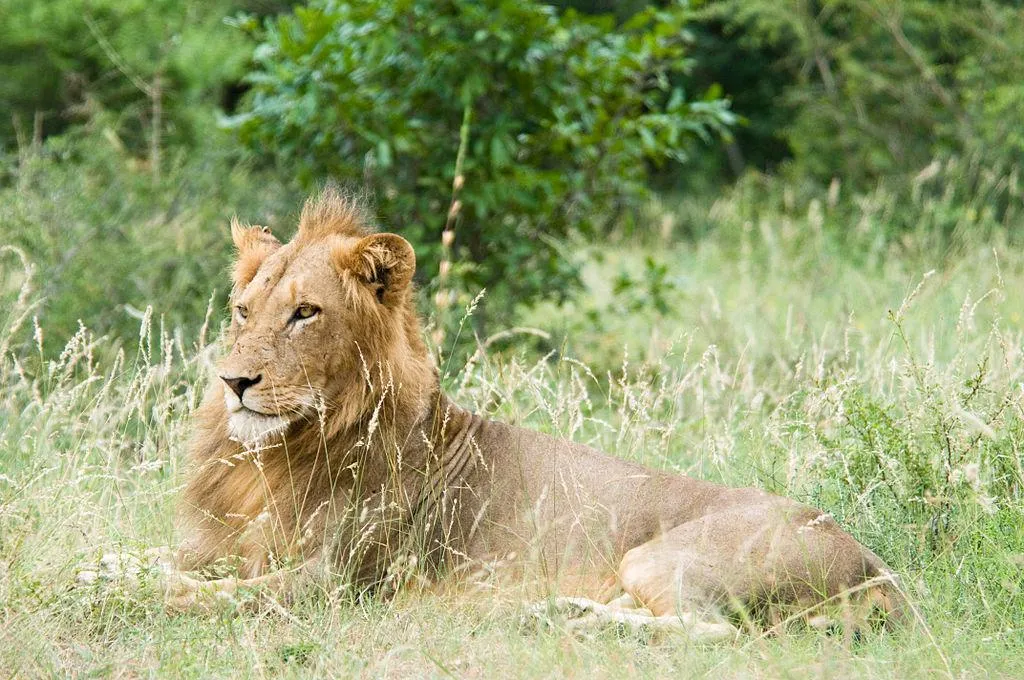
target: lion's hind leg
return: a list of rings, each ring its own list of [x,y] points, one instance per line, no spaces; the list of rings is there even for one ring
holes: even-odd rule
[[[795,619],[810,622],[820,621],[827,604],[856,609],[857,616],[863,616],[865,602],[876,600],[877,589],[871,584],[885,571],[881,561],[840,528],[829,515],[780,499],[758,505],[727,509],[678,526],[625,553],[617,573],[620,586],[656,616],[686,615],[711,616],[726,614],[738,621],[760,628],[770,628]]]

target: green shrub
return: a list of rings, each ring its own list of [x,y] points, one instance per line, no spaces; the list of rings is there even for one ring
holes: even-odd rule
[[[759,128],[772,121],[751,143],[770,148],[781,135],[789,149],[791,171],[798,177],[811,177],[828,182],[834,176],[867,188],[881,177],[917,173],[937,155],[982,155],[994,161],[1019,164],[1024,158],[1024,139],[1020,135],[1019,115],[1024,96],[1019,74],[1024,64],[1024,8],[1016,0],[822,0],[711,0],[703,14],[702,32],[723,32],[722,50],[737,56],[746,52],[758,62],[755,73],[782,87],[751,99],[746,92],[738,98],[736,110]],[[727,62],[703,78],[722,76],[722,82],[731,82],[731,63]]]
[[[90,120],[98,114],[110,113],[112,132],[139,155],[149,152],[155,126],[158,143],[200,145],[215,126],[215,108],[220,104],[225,88],[242,76],[250,53],[244,34],[224,22],[226,16],[245,4],[234,0],[49,0],[44,2],[0,0],[0,61],[5,65],[0,84],[0,148],[12,145],[19,134],[24,142],[33,132],[34,119],[38,115],[42,135],[60,133],[73,123]],[[157,118],[154,122],[154,104],[158,104]]]
[[[491,301],[562,297],[576,278],[575,266],[559,251],[564,236],[577,232],[589,234],[631,221],[646,195],[650,165],[684,158],[695,139],[707,140],[733,120],[724,101],[691,99],[668,82],[672,72],[687,70],[687,10],[681,5],[644,11],[617,28],[613,19],[584,17],[570,10],[562,14],[537,2],[392,0],[358,4],[313,0],[265,26],[246,112],[233,119],[249,147],[273,158],[308,184],[330,177],[366,186],[375,193],[383,226],[401,232],[416,244],[423,278],[435,275],[442,255],[441,234],[448,219],[456,173],[462,177],[455,245],[461,261],[473,264],[462,274],[471,294],[486,286]]]

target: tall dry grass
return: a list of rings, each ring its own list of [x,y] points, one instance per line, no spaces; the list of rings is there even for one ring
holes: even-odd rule
[[[116,579],[75,586],[77,570],[108,551],[131,553],[177,540],[173,509],[180,487],[189,414],[199,400],[217,347],[212,330],[190,339],[160,324],[158,313],[146,311],[136,343],[125,349],[82,328],[56,356],[44,351],[43,328],[32,327],[31,271],[15,254],[3,260],[7,299],[0,371],[0,669],[13,676],[69,675],[256,676],[588,675],[839,676],[1013,676],[1021,670],[1024,548],[1021,329],[1024,253],[998,245],[979,245],[946,262],[896,254],[875,268],[852,262],[824,237],[811,243],[768,225],[744,246],[708,239],[693,247],[619,248],[587,266],[588,291],[574,307],[537,310],[526,322],[567,339],[538,352],[523,350],[519,335],[474,354],[465,365],[445,365],[445,383],[456,401],[503,419],[581,441],[646,464],[729,483],[761,486],[822,507],[901,573],[926,625],[903,633],[874,632],[854,641],[811,630],[778,639],[747,637],[732,645],[696,648],[683,641],[665,645],[611,632],[580,640],[562,630],[522,631],[511,601],[452,602],[429,596],[361,600],[319,592],[286,608],[204,616],[168,614],[154,585],[143,573],[132,586]],[[637,307],[626,315],[605,292],[611,271],[642,272],[648,257],[669,259],[674,277],[662,292],[672,313]]]

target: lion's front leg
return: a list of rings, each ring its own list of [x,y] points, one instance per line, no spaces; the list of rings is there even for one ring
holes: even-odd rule
[[[177,571],[165,575],[163,584],[165,605],[169,610],[184,611],[211,611],[232,602],[240,591],[251,590],[260,596],[276,600],[286,595],[294,589],[298,581],[308,570],[305,566],[295,569],[275,571],[258,577],[245,579],[229,577],[207,580],[196,578],[194,573]]]
[[[307,560],[298,567],[287,569],[283,568],[255,577],[248,578],[234,577],[206,578],[197,570],[207,566],[189,558],[192,553],[186,544],[176,550],[166,546],[147,549],[141,553],[130,551],[106,552],[94,563],[83,565],[75,575],[79,587],[106,584],[122,586],[139,587],[144,583],[151,583],[163,596],[165,606],[172,611],[212,611],[234,601],[239,592],[250,591],[262,598],[282,599],[291,593],[300,581],[310,574],[318,559]]]
[[[320,561],[320,552],[302,561],[298,566],[272,568],[268,573],[261,573],[267,565],[260,555],[251,556],[248,560],[243,559],[236,575],[210,578],[204,572],[212,567],[210,561],[201,559],[193,543],[186,541],[176,552],[162,549],[161,558],[169,561],[172,567],[163,569],[161,582],[166,608],[176,611],[210,611],[235,601],[237,595],[242,592],[250,591],[259,598],[277,600],[286,598],[309,576]]]

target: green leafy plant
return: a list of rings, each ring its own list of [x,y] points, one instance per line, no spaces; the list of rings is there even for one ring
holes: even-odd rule
[[[791,172],[827,181],[836,176],[862,187],[870,187],[881,177],[916,173],[938,156],[982,153],[993,161],[1021,163],[1024,151],[1017,121],[1024,92],[1017,75],[1024,63],[1024,8],[1012,0],[950,2],[939,0],[712,0],[702,12],[702,30],[718,29],[727,38],[725,49],[732,54],[745,49],[761,61],[757,71],[783,87],[766,98],[738,100],[737,112],[753,120],[755,127],[775,118],[775,129],[763,130],[754,145],[770,146],[774,136],[781,136],[789,148]]]
[[[245,112],[231,120],[251,148],[273,158],[311,185],[330,177],[366,186],[375,194],[384,228],[399,230],[417,245],[421,275],[429,281],[442,257],[442,231],[451,222],[457,259],[474,263],[463,271],[463,287],[469,297],[486,286],[490,302],[563,297],[577,279],[576,267],[561,251],[565,236],[575,233],[597,234],[613,225],[630,224],[647,193],[648,169],[667,160],[684,160],[694,140],[710,141],[734,120],[722,99],[693,100],[670,82],[670,74],[689,69],[687,20],[690,12],[681,4],[642,11],[619,27],[611,17],[585,17],[570,10],[562,14],[537,2],[395,0],[358,4],[314,0],[265,25],[255,57],[258,69],[248,77],[252,87]],[[455,168],[458,155],[464,157],[460,173]]]
[[[4,76],[0,80],[0,147],[20,145],[65,131],[72,125],[103,117],[109,133],[146,161],[153,173],[159,175],[163,146],[199,146],[216,127],[215,111],[230,86],[243,75],[250,52],[244,33],[226,24],[225,17],[247,5],[237,0],[51,0],[45,3],[0,0],[0,59],[4,64]]]

